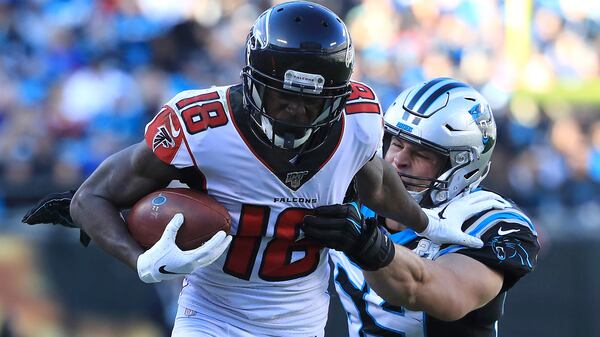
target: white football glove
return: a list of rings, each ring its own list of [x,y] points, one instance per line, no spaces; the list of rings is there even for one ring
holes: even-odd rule
[[[445,206],[431,209],[423,209],[429,219],[429,223],[425,230],[418,234],[427,238],[439,244],[457,244],[474,248],[481,248],[484,244],[480,239],[463,232],[461,228],[464,222],[474,215],[487,210],[496,209],[503,209],[512,206],[508,202],[504,200],[497,195],[486,191],[478,191],[456,199]]]
[[[163,234],[159,240],[149,249],[138,257],[137,264],[137,269],[139,277],[144,283],[153,283],[182,276],[190,273],[197,268],[203,267],[212,263],[221,256],[228,247],[232,239],[232,235],[228,235],[223,231],[217,232],[211,239],[207,241],[201,246],[193,250],[183,251],[176,245],[175,240],[178,231],[184,221],[183,215],[178,212],[167,225]]]

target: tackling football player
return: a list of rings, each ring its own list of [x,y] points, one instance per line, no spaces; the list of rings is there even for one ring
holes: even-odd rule
[[[305,231],[308,237],[334,248],[342,247],[341,251],[329,250],[335,266],[334,280],[344,308],[347,313],[350,336],[457,337],[497,337],[498,321],[502,314],[506,292],[523,276],[534,269],[539,248],[536,231],[531,221],[516,205],[493,192],[482,189],[479,185],[490,170],[490,160],[496,140],[496,127],[490,107],[484,98],[467,84],[448,78],[437,78],[410,88],[402,92],[385,114],[384,159],[395,167],[413,197],[429,212],[434,212],[448,219],[458,228],[483,240],[485,246],[475,249],[459,245],[440,245],[407,228],[389,218],[379,217],[366,220],[372,230],[379,231],[377,223],[389,229],[396,247],[394,257],[387,266],[373,266],[356,258],[354,249],[343,249],[362,245],[356,240],[351,240],[352,223],[364,221],[356,205],[329,206],[315,210],[317,215],[306,219]],[[373,216],[373,211],[362,209],[366,216]]]
[[[136,271],[143,282],[154,282],[186,275],[179,301],[180,308],[174,326],[173,336],[255,336],[259,335],[322,336],[328,311],[328,250],[317,242],[305,238],[300,228],[304,216],[319,206],[340,204],[352,180],[356,179],[362,199],[369,207],[388,217],[407,224],[433,241],[481,246],[481,240],[462,232],[458,227],[447,226],[436,214],[426,215],[408,193],[393,167],[375,155],[383,135],[383,119],[377,97],[367,85],[350,81],[354,60],[354,51],[346,26],[333,12],[318,4],[296,1],[274,6],[259,16],[247,37],[246,60],[240,84],[181,92],[164,105],[145,128],[145,140],[109,157],[79,188],[71,201],[68,194],[44,200],[25,217],[24,222],[64,222],[80,227],[100,246]],[[231,235],[219,232],[200,249],[183,252],[173,242],[174,234],[185,220],[178,215],[168,224],[160,243],[144,252],[129,234],[119,212],[154,190],[164,187],[173,180],[179,180],[212,196],[227,208],[233,220]],[[361,261],[374,266],[385,266],[393,255],[394,245],[380,231],[369,231],[356,222],[358,235],[366,240],[355,249],[364,253]],[[47,218],[65,206],[70,200],[70,214]]]

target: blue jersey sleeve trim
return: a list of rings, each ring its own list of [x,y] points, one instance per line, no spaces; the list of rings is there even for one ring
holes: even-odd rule
[[[464,248],[468,248],[468,247],[460,245],[453,245],[441,250],[436,254],[435,258],[437,258],[443,255],[457,251]]]
[[[500,213],[496,213],[482,221],[475,229],[469,232],[470,235],[476,235],[483,229],[492,222],[498,220],[504,219],[509,220],[513,219],[514,220],[519,220],[523,222],[528,225],[531,230],[536,233],[535,229],[533,225],[529,219],[518,214],[510,212],[504,212]]]
[[[411,229],[407,229],[400,232],[390,235],[390,237],[394,243],[398,244],[403,245],[411,241],[417,237],[417,235],[415,231]],[[371,218],[376,217],[376,213],[367,207],[362,204],[361,211],[362,215],[366,218]]]
[[[391,235],[390,237],[394,243],[401,245],[403,245],[413,240],[417,237],[417,235],[415,231],[411,229],[407,229],[400,232]]]
[[[372,218],[376,217],[376,213],[364,205],[362,205],[361,210],[360,210],[363,216],[363,217],[368,218]]]

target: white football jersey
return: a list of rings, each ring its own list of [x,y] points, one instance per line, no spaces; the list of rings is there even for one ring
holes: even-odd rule
[[[182,306],[256,334],[295,336],[322,335],[327,316],[329,300],[327,289],[329,274],[326,249],[304,238],[299,226],[305,214],[315,207],[341,203],[354,175],[373,157],[380,145],[383,133],[381,108],[372,90],[363,84],[353,82],[353,91],[340,122],[333,128],[324,144],[318,148],[305,153],[296,165],[289,164],[288,158],[274,157],[272,148],[259,140],[248,127],[251,122],[241,103],[241,86],[229,86],[182,92],[172,99],[146,127],[146,142],[160,159],[178,168],[195,167],[204,190],[227,208],[233,221],[231,231],[234,238],[227,252],[210,266],[196,270],[185,279],[179,302]]]

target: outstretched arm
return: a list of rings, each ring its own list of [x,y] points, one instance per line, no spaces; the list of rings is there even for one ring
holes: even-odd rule
[[[414,199],[410,196],[396,170],[388,163],[378,156],[374,156],[370,161],[365,164],[355,177],[360,200],[367,206],[378,214],[385,217],[393,219],[413,229],[418,232],[422,232],[428,226],[428,218]]]
[[[126,225],[119,212],[120,209],[128,208],[145,195],[168,184],[172,179],[178,179],[179,170],[160,161],[151,151],[143,141],[112,155],[102,163],[77,191],[71,203],[70,212],[74,222],[80,224],[83,230],[100,246],[135,270],[137,258],[143,251],[127,231]]]
[[[372,289],[380,296],[391,304],[402,306],[415,311],[424,311],[440,320],[453,321],[461,318],[470,312],[485,305],[499,293],[503,284],[503,274],[467,256],[459,254],[447,254],[434,261],[421,258],[417,254],[397,244],[393,263],[374,272],[365,271],[364,275]]]
[[[445,218],[435,211],[422,209],[410,195],[396,171],[389,163],[378,157],[374,157],[356,174],[359,198],[370,208],[382,216],[390,218],[404,225],[413,229],[420,235],[428,238],[434,242],[441,244],[446,243],[459,244],[479,249],[483,244],[481,240],[462,232],[460,226],[463,222],[457,222],[450,218]]]
[[[500,291],[503,285],[504,277],[502,273],[489,267],[473,258],[465,255],[455,253],[443,255],[434,261],[422,258],[403,246],[396,245],[392,262],[375,272],[364,271],[364,275],[372,288],[383,298],[392,304],[404,306],[412,310],[424,311],[441,320],[455,320],[484,305],[494,298]],[[464,222],[481,212],[493,209],[503,209],[511,205],[500,197],[492,193],[472,193],[444,205],[443,210],[437,209],[427,211],[439,212],[452,223],[449,227],[461,228]]]

